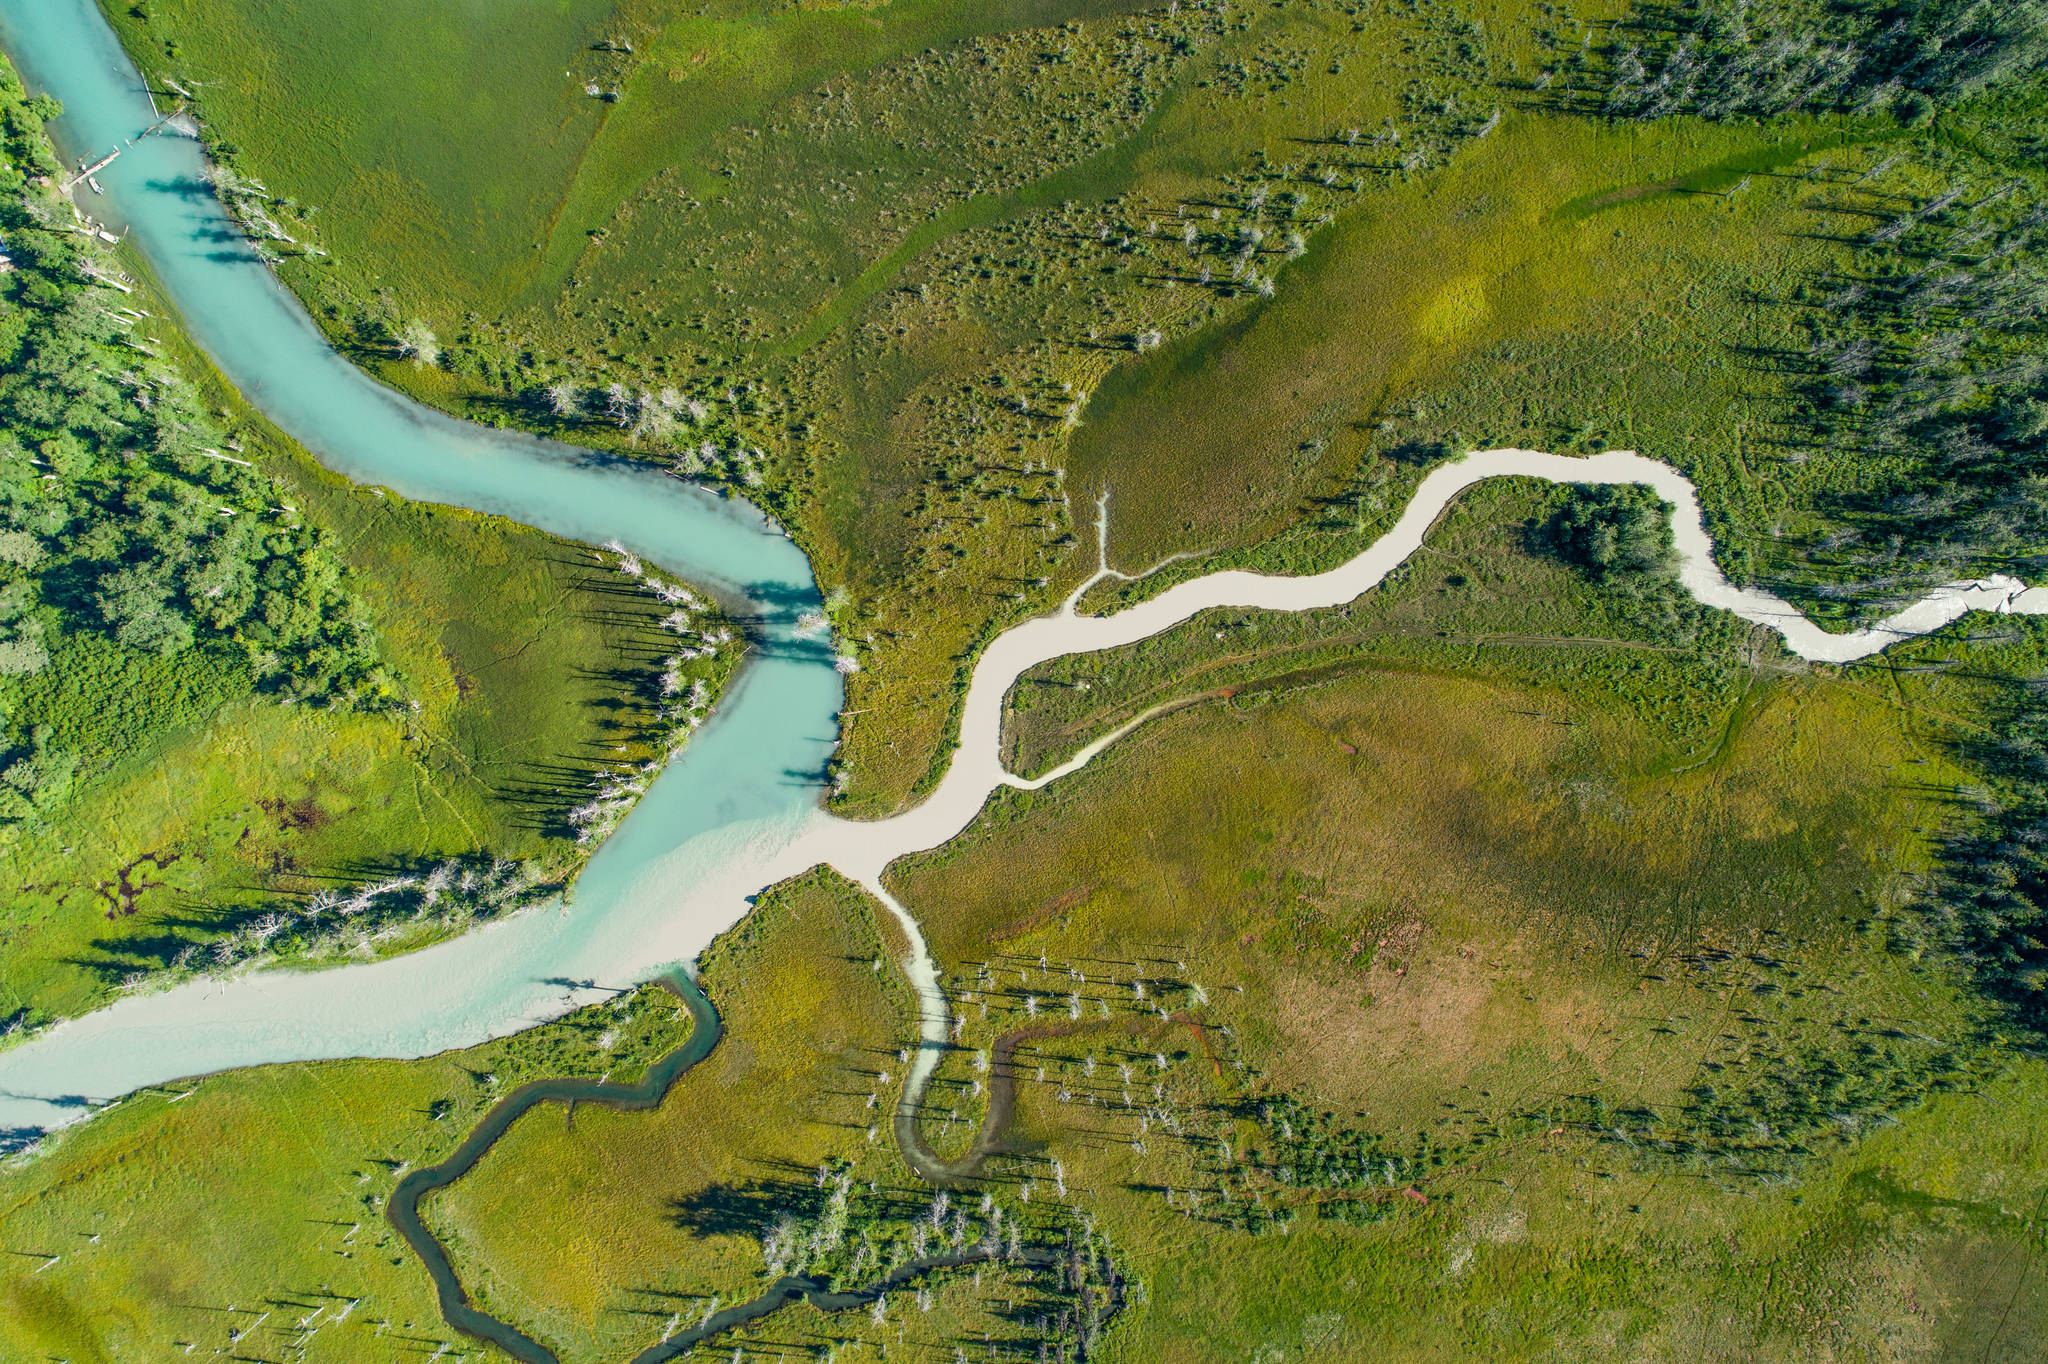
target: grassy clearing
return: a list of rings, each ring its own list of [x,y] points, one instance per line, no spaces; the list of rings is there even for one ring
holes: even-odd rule
[[[591,47],[605,38],[616,7],[607,0],[418,9],[384,4],[221,5],[154,0],[106,11],[146,71],[179,81],[201,99],[222,138],[253,153],[278,195],[318,211],[313,224],[355,287],[371,292],[391,284],[440,300],[508,300],[533,273],[542,241],[611,107],[582,93],[587,81],[612,77],[613,58]],[[301,130],[285,150],[275,133],[284,127]]]
[[[1603,434],[1689,468],[1739,444],[1743,366],[1733,345],[1750,321],[1736,305],[1742,289],[1818,267],[1825,251],[1781,239],[1792,192],[1757,192],[1740,201],[1632,200],[1595,220],[1564,212],[1574,200],[1620,186],[1663,181],[1789,134],[1673,124],[1646,134],[1555,118],[1512,118],[1442,174],[1393,190],[1348,215],[1319,248],[1282,276],[1278,295],[1235,326],[1198,333],[1119,373],[1097,394],[1102,409],[1075,439],[1071,467],[1090,486],[1114,490],[1113,548],[1120,565],[1138,569],[1179,551],[1226,549],[1263,540],[1297,523],[1316,504],[1352,501],[1400,460],[1428,459],[1432,439],[1486,446],[1497,429],[1535,425],[1553,447]],[[1523,368],[1568,353],[1577,385],[1542,394],[1535,413]],[[1449,387],[1460,396],[1460,422],[1445,421],[1423,395]],[[1470,373],[1473,358],[1510,345],[1518,367]]]
[[[713,177],[712,144],[733,125],[823,82],[859,74],[928,46],[1125,8],[1111,0],[1012,0],[967,11],[933,2],[861,7],[735,4],[719,14],[660,0],[596,0],[426,14],[379,0],[344,7],[159,0],[141,6],[107,6],[109,17],[145,69],[197,93],[221,139],[250,154],[278,195],[319,210],[318,228],[347,289],[367,294],[391,288],[438,314],[499,313],[521,300],[549,303],[621,206],[660,173],[681,164],[695,186]]]

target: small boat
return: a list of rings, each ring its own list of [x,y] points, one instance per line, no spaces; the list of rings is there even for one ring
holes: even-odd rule
[[[87,176],[87,184],[95,194],[103,194],[104,192],[101,186],[95,177]]]

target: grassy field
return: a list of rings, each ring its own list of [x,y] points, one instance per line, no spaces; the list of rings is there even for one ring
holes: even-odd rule
[[[585,0],[423,13],[381,0],[351,7],[218,5],[196,0],[160,0],[107,11],[146,68],[177,79],[187,73],[222,137],[256,156],[276,193],[320,212],[319,227],[353,290],[401,289],[435,314],[499,313],[522,301],[550,302],[621,205],[675,167],[696,187],[718,173],[712,148],[733,122],[775,107],[822,82],[857,75],[928,46],[1132,7],[1112,0],[1012,0],[971,10],[929,2],[870,7],[781,4],[687,7],[668,0]],[[320,129],[287,159],[269,160],[282,130]]]
[[[2022,1265],[2039,1260],[2037,1130],[2011,1107],[2032,1068],[1984,1042],[1982,1007],[1949,969],[1891,954],[1878,928],[1926,860],[1917,833],[1954,791],[1939,732],[1878,680],[1769,680],[1708,763],[1672,771],[1669,734],[1559,671],[1541,688],[1379,667],[1239,709],[1193,709],[1168,717],[1048,795],[1009,797],[954,848],[894,875],[896,894],[921,912],[964,1000],[967,1028],[943,1072],[930,1130],[942,1141],[976,1118],[973,1056],[1006,1030],[1033,1030],[1013,1132],[1061,1160],[1152,1297],[1114,1338],[1118,1358],[1230,1358],[1276,1348],[1358,1358],[1607,1353],[1686,1358],[1963,1357],[1958,1338],[2012,1359],[2038,1349]],[[1975,1168],[1956,1146],[1959,1106],[1979,1113],[2005,1155]],[[1991,1297],[2027,1302],[2001,1333],[1969,1305]]]
[[[194,77],[192,89],[219,122],[223,136],[252,150],[269,149],[264,130],[292,126],[310,133],[284,161],[263,163],[263,177],[280,195],[317,210],[317,229],[361,289],[374,292],[388,269],[377,257],[407,259],[406,285],[443,301],[472,290],[476,298],[510,299],[535,268],[537,226],[543,235],[602,127],[609,106],[582,93],[588,80],[609,76],[609,56],[591,50],[608,33],[614,7],[608,0],[457,7],[427,11],[371,5],[338,8],[310,3],[222,8],[160,0],[108,10],[150,69]]]
[[[1113,549],[1121,567],[1140,569],[1176,552],[1233,548],[1265,540],[1298,522],[1318,501],[1340,505],[1441,441],[1487,449],[1510,431],[1545,449],[1635,444],[1690,471],[1742,448],[1747,345],[1771,343],[1751,311],[1733,306],[1745,290],[1763,290],[1825,266],[1826,245],[1787,240],[1800,185],[1767,186],[1726,204],[1718,196],[1635,199],[1583,218],[1564,212],[1574,201],[1663,180],[1774,144],[1822,140],[1832,129],[1768,130],[1666,125],[1652,133],[1555,118],[1512,117],[1443,173],[1392,191],[1345,217],[1318,249],[1280,277],[1281,292],[1239,325],[1197,333],[1118,373],[1097,394],[1104,411],[1074,438],[1072,468],[1089,486],[1113,489]],[[1538,392],[1528,371],[1553,357],[1574,382]],[[1718,508],[1726,495],[1712,483],[1704,490]],[[1510,363],[1474,364],[1505,349]]]
[[[1847,576],[1802,551],[1839,528],[1844,467],[1782,448],[1794,375],[1777,359],[1812,346],[1795,292],[1844,268],[1866,211],[1848,187],[1894,152],[1928,164],[2011,123],[1982,105],[1914,131],[1889,114],[1609,123],[1579,113],[1599,98],[1617,4],[1570,14],[1527,3],[1222,6],[739,6],[699,16],[648,3],[550,11],[513,53],[489,42],[419,82],[378,52],[417,27],[423,54],[478,20],[458,13],[381,25],[375,43],[331,45],[329,10],[256,11],[239,0],[170,0],[111,13],[147,66],[196,87],[213,133],[294,212],[331,255],[285,257],[282,268],[340,341],[393,381],[454,411],[626,449],[746,488],[794,526],[827,586],[846,590],[841,626],[864,669],[850,681],[842,809],[881,814],[930,783],[972,654],[1002,624],[1043,607],[1083,568],[1092,496],[1113,490],[1112,547],[1125,568],[1192,551],[1203,564],[1319,565],[1383,524],[1419,466],[1462,444],[1634,445],[1682,466],[1699,482],[1729,569],[1795,587]],[[608,420],[602,389],[685,393],[712,413],[697,429],[645,437]],[[440,369],[397,363],[388,339],[415,318],[442,338]],[[488,109],[448,97],[441,83],[484,62]],[[357,200],[342,181],[396,173],[415,188]],[[566,411],[538,396],[551,383],[583,394]],[[1865,606],[1810,593],[1806,605],[1845,614]],[[534,155],[507,159],[488,150],[522,136]],[[389,17],[362,0],[347,22]]]
[[[1508,484],[1455,511],[1376,618],[1314,622],[1351,665],[1312,674],[1241,647],[1263,622],[1234,622],[1223,661],[1249,680],[1237,697],[1168,714],[1048,792],[1006,794],[955,844],[892,870],[892,889],[923,918],[962,1023],[924,1109],[924,1132],[942,1153],[963,1150],[989,1099],[986,1057],[1006,1037],[1015,1105],[982,1172],[951,1194],[956,1208],[1007,1208],[1045,1244],[1084,1234],[1123,1285],[1111,1326],[1096,1335],[1064,1295],[1007,1263],[953,1272],[831,1317],[800,1306],[698,1350],[857,1360],[994,1345],[998,1358],[1033,1359],[1039,1340],[1092,1335],[1099,1359],[1327,1357],[2031,1358],[2048,1326],[2040,1213],[2043,1072],[1947,956],[1894,948],[1971,776],[1956,757],[2048,653],[2043,630],[1955,631],[1846,671],[1792,666],[1739,630],[1704,630],[1675,654],[1648,651],[1639,636],[1668,604],[1653,583],[1589,584],[1494,527],[1541,520],[1550,492]],[[913,1014],[870,903],[831,877],[780,887],[704,963],[728,1036],[655,1114],[536,1110],[462,1182],[424,1207],[479,1302],[574,1360],[612,1360],[766,1286],[789,1239],[816,1233],[839,1180],[856,1195],[847,1231],[885,1250],[937,1223],[886,1133]],[[413,1063],[276,1067],[203,1081],[189,1100],[146,1094],[0,1175],[12,1332],[78,1358],[251,1331],[252,1357],[406,1359],[442,1344],[418,1270],[375,1236],[375,1197],[404,1164],[435,1158],[508,1082],[626,1065],[591,1050],[604,1010],[468,1054]],[[648,1055],[673,1036],[675,1007],[650,991],[635,1040],[618,1055]],[[164,1268],[151,1247],[211,1236],[237,1251]],[[298,1140],[265,1142],[255,1164],[199,1155],[242,1148],[284,1116]],[[1693,699],[1659,709],[1616,682],[1657,668],[1643,694]],[[150,1190],[98,1218],[112,1177]],[[1388,642],[1469,653],[1458,672]]]

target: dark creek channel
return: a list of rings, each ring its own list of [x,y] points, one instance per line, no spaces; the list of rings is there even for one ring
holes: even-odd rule
[[[872,1304],[885,1293],[908,1286],[929,1272],[1002,1259],[998,1251],[978,1246],[958,1253],[912,1260],[866,1287],[842,1292],[831,1291],[825,1281],[802,1275],[785,1275],[755,1298],[715,1313],[697,1327],[676,1334],[633,1357],[629,1364],[656,1364],[673,1359],[729,1329],[760,1319],[803,1299],[822,1312],[837,1312]],[[1056,1264],[1063,1258],[1060,1252],[1042,1249],[1026,1249],[1012,1263],[1043,1267]],[[1109,1313],[1121,1309],[1121,1299],[1113,1297],[1108,1306]],[[543,1350],[536,1358],[552,1361],[554,1357]]]
[[[676,994],[692,1017],[692,1032],[682,1044],[655,1062],[637,1085],[578,1078],[544,1079],[520,1086],[494,1105],[446,1160],[410,1172],[399,1181],[386,1204],[389,1221],[420,1258],[435,1285],[440,1311],[449,1325],[465,1335],[493,1344],[524,1364],[560,1364],[553,1352],[509,1324],[472,1306],[444,1247],[423,1222],[417,1209],[423,1196],[450,1186],[467,1174],[518,1119],[542,1103],[594,1104],[622,1111],[642,1111],[658,1107],[675,1081],[710,1054],[722,1033],[717,1010],[688,976],[678,973],[662,978],[662,983]],[[713,1318],[694,1333],[692,1344],[749,1317],[736,1315],[755,1305],[750,1302]],[[635,1364],[670,1359],[688,1346],[679,1335],[637,1356]],[[782,1304],[778,1302],[762,1307],[756,1317]],[[718,1325],[723,1316],[733,1316],[733,1321]]]
[[[521,1117],[542,1103],[594,1104],[624,1112],[658,1108],[676,1081],[710,1054],[721,1037],[721,1022],[714,1007],[690,977],[677,972],[660,981],[678,997],[693,1018],[688,1040],[653,1064],[639,1083],[629,1084],[578,1078],[545,1079],[521,1085],[492,1107],[446,1160],[411,1171],[398,1182],[386,1204],[387,1219],[420,1258],[434,1284],[441,1313],[450,1326],[464,1335],[496,1346],[523,1364],[560,1364],[549,1348],[472,1304],[444,1247],[418,1214],[421,1199],[462,1179]],[[912,1284],[927,1273],[1005,1258],[994,1246],[981,1245],[950,1254],[913,1259],[862,1288],[834,1292],[827,1281],[804,1275],[783,1275],[758,1296],[713,1313],[696,1326],[674,1334],[632,1357],[630,1364],[662,1364],[723,1333],[803,1300],[825,1313],[871,1305],[884,1294]],[[1015,1102],[1010,1060],[1020,1036],[998,1042],[1000,1070],[980,1137],[967,1155],[951,1163],[938,1161],[917,1136],[915,1120],[899,1110],[895,1134],[911,1167],[933,1184],[954,1184],[975,1174],[986,1157],[1002,1149],[992,1138]],[[1064,1252],[1026,1247],[1010,1262],[1042,1268],[1060,1262]],[[1120,1287],[1106,1304],[1111,1315],[1122,1307]]]

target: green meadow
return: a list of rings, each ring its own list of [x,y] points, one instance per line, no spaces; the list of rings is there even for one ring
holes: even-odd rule
[[[2048,627],[1981,615],[1853,666],[1813,666],[1678,589],[1646,503],[1506,480],[1467,491],[1381,588],[1331,611],[1207,613],[1141,644],[1034,668],[1007,699],[1004,760],[1030,774],[1145,716],[1086,770],[1038,792],[1003,791],[953,843],[888,869],[942,969],[955,1024],[912,1129],[945,1175],[913,1175],[891,1126],[917,1030],[894,921],[856,888],[818,871],[776,888],[700,964],[726,1035],[654,1112],[540,1106],[423,1212],[474,1301],[571,1362],[627,1360],[794,1275],[858,1299],[837,1312],[797,1303],[690,1348],[701,1359],[2035,1359],[2048,1332],[2042,1119]],[[1338,0],[1169,4],[594,0],[451,6],[149,0],[105,9],[163,96],[192,101],[240,212],[337,345],[384,381],[456,414],[613,450],[756,499],[812,556],[849,675],[834,808],[872,818],[912,803],[938,776],[978,650],[1094,570],[1099,498],[1115,580],[1085,604],[1105,611],[1216,567],[1317,572],[1370,545],[1430,468],[1473,448],[1639,449],[1695,481],[1723,569],[1843,628],[1959,576],[2041,573],[2048,441],[2041,5]],[[25,1023],[91,1006],[141,968],[262,908],[407,857],[475,852],[568,868],[564,805],[600,752],[646,742],[651,716],[628,697],[651,622],[590,551],[327,480],[154,319],[147,332],[332,548],[407,708],[278,705],[223,647],[145,659],[87,633],[22,692],[98,763],[49,838],[13,840],[1,977]],[[648,990],[478,1049],[414,1062],[271,1066],[142,1094],[0,1167],[0,1344],[24,1357],[395,1361],[498,1355],[450,1330],[380,1209],[402,1171],[443,1157],[507,1086],[544,1075],[634,1075],[688,1026],[667,995]]]
[[[1003,796],[955,844],[892,869],[891,890],[922,919],[961,1021],[921,1113],[923,1138],[946,1157],[995,1138],[953,1205],[1005,1208],[1045,1243],[1084,1227],[1125,1285],[1108,1323],[1087,1335],[1073,1294],[1006,1263],[932,1274],[873,1310],[791,1307],[692,1353],[870,1360],[967,1348],[1018,1360],[1054,1338],[1106,1359],[1468,1357],[2027,1358],[2048,1326],[2040,1273],[2040,1068],[1954,958],[1900,947],[1977,738],[2048,647],[2038,628],[1980,641],[1952,631],[1878,664],[1810,669],[1709,618],[1677,649],[1646,645],[1649,621],[1672,604],[1654,581],[1603,584],[1490,527],[1545,519],[1550,492],[1506,486],[1440,527],[1418,571],[1367,599],[1379,615],[1315,621],[1319,667],[1250,620],[1224,631],[1236,686],[1166,714],[1054,789]],[[834,877],[782,886],[703,963],[727,1036],[653,1113],[537,1108],[459,1183],[422,1205],[475,1301],[571,1360],[619,1360],[764,1289],[846,1178],[883,1264],[934,1196],[905,1172],[888,1134],[915,1017],[886,915]],[[656,990],[540,1029],[444,1059],[273,1067],[138,1096],[5,1175],[14,1337],[114,1359],[132,1342],[236,1343],[253,1357],[376,1360],[475,1348],[438,1325],[422,1273],[383,1228],[377,1201],[404,1168],[445,1155],[494,1096],[535,1074],[613,1074],[681,1036],[674,1002]],[[224,1253],[162,1269],[150,1247],[214,1237]],[[1684,705],[1640,705],[1616,681],[1646,674]],[[1505,580],[1538,589],[1520,601],[1473,605]],[[106,1179],[148,1181],[114,1212]],[[1008,1080],[1007,1110],[982,1134],[995,1084]],[[258,1161],[201,1155],[257,1143]]]

